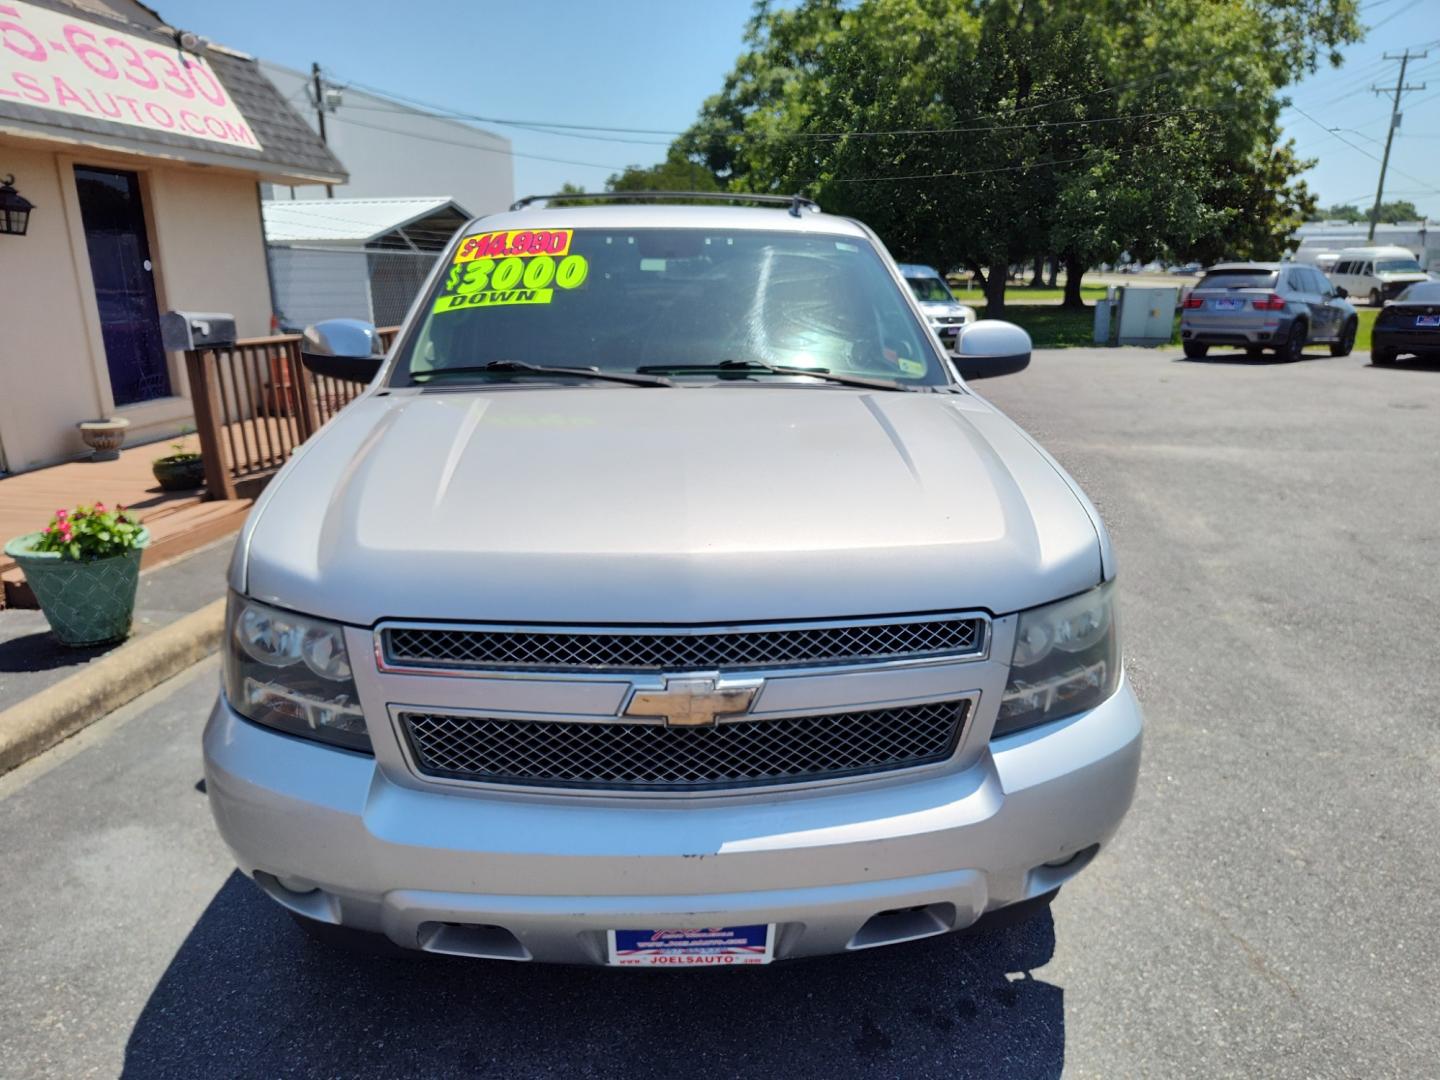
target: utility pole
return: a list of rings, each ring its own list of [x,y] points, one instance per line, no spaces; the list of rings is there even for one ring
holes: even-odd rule
[[[1396,85],[1392,88],[1371,87],[1372,92],[1379,94],[1393,93],[1392,114],[1385,144],[1375,202],[1370,217],[1367,240],[1373,240],[1383,197],[1384,185],[1394,134],[1401,122],[1400,103],[1402,94],[1409,91],[1425,89],[1425,84],[1410,86],[1405,83],[1405,74],[1409,59],[1424,59],[1429,51],[1411,54],[1408,47],[1399,58],[1387,53],[1383,56],[1385,60],[1400,60],[1400,67]]]
[[[326,101],[320,65],[316,62],[312,62],[312,68],[313,90],[318,122],[318,130],[321,141],[328,146],[325,112],[326,108]],[[325,184],[327,198],[334,198],[333,184]]]

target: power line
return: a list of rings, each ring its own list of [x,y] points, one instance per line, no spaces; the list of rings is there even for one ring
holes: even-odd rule
[[[342,84],[385,98],[457,119],[537,130],[557,129],[546,133],[557,134],[570,131],[607,132],[625,134],[680,135],[689,129],[652,129],[498,117],[466,112],[357,81],[347,81]],[[1176,78],[1207,66],[1197,64],[1172,69],[1121,83],[1013,109],[969,118],[967,123],[990,119],[1006,120],[1014,116],[1141,85]],[[762,133],[733,130],[717,133],[727,137],[750,138],[795,138],[836,139],[844,137],[874,137],[892,135],[957,134],[1001,129],[984,124],[973,127],[855,131]],[[1125,115],[1069,121],[1037,121],[1034,126],[1051,126],[1110,122],[1157,114]],[[1172,111],[1169,115],[1208,111],[1185,109]],[[1014,129],[1023,129],[1026,125],[1014,125]]]
[[[446,139],[442,137],[406,131],[402,131],[364,122],[336,114],[334,119],[350,125],[402,137],[448,145],[458,146],[477,151],[500,154],[506,156],[608,170],[612,172],[621,172],[628,166],[621,166],[530,154],[512,150],[478,145],[456,139]]]
[[[1420,0],[1410,0],[1410,2],[1396,10],[1376,24],[1368,28],[1369,32],[1373,33],[1420,3]]]
[[[868,183],[893,181],[965,177],[970,176],[1014,172],[1082,162],[1087,160],[1086,156],[1076,158],[1051,161],[1037,162],[1021,165],[938,173],[872,176],[864,177],[842,177],[830,178],[829,182],[842,183]],[[810,181],[815,184],[821,181]]]
[[[1338,140],[1357,152],[1378,163],[1382,160],[1364,148],[1350,141],[1328,126],[1304,110],[1296,106],[1296,111],[1319,127],[1332,137]],[[1426,181],[1397,169],[1392,170],[1410,181],[1419,184],[1426,184]],[[1424,188],[1425,193],[1440,194],[1440,187],[1431,187]]]

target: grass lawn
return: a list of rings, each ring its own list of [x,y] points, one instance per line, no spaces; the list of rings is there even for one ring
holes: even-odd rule
[[[1065,293],[1062,288],[1051,288],[1032,289],[1026,286],[1009,285],[1006,291],[1006,306],[1047,301],[1061,301]],[[984,305],[984,292],[978,288],[965,289],[952,287],[952,291],[959,301],[971,306]],[[1082,285],[1082,298],[1088,301],[1104,298],[1107,290],[1104,286]]]
[[[1366,307],[1357,309],[1359,323],[1355,347],[1357,351],[1368,351],[1371,347],[1372,330],[1380,309]]]
[[[1035,348],[1062,348],[1093,345],[1094,312],[1091,306],[1082,311],[1067,310],[1056,306],[1026,306],[1013,302],[1006,306],[1006,320],[1022,327],[1030,334]],[[1355,351],[1368,351],[1371,346],[1371,332],[1379,309],[1365,307],[1357,309],[1359,322]],[[1177,315],[1171,346],[1179,346],[1179,319]],[[979,318],[986,318],[984,304],[976,306]],[[1311,349],[1327,349],[1325,345],[1313,345]]]
[[[1025,329],[1030,334],[1034,348],[1062,348],[1093,345],[1094,317],[1093,306],[1081,311],[1062,308],[1058,306],[1024,305],[1011,303],[1005,307],[1005,319]],[[980,304],[976,309],[979,319],[986,318],[986,307]]]

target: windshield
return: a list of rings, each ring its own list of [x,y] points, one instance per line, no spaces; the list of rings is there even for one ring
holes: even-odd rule
[[[1375,262],[1375,269],[1377,273],[1387,272],[1394,273],[1406,272],[1413,273],[1424,272],[1416,259],[1393,258],[1391,259],[1380,259]]]
[[[918,385],[949,383],[941,360],[872,245],[863,238],[745,230],[576,228],[467,234],[450,256],[398,361],[391,383],[410,386],[459,367],[449,381],[536,378],[512,369],[519,364],[618,371],[699,368],[680,378],[780,380],[758,364],[811,368]],[[494,362],[510,362],[512,370],[474,371]]]
[[[953,302],[954,298],[946,285],[939,277],[907,277],[906,280],[913,294],[918,301],[925,302]]]
[[[1440,282],[1420,282],[1406,288],[1397,299],[1402,302],[1440,303]]]
[[[1206,274],[1196,288],[1205,289],[1275,288],[1278,278],[1278,272],[1263,268],[1242,268],[1213,270]]]

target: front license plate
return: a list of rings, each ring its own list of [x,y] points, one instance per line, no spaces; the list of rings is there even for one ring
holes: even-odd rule
[[[1416,317],[1415,325],[1418,327],[1440,327],[1440,315],[1420,315]]]
[[[1243,308],[1244,301],[1240,299],[1228,298],[1210,300],[1212,310],[1228,311],[1235,310],[1239,310]]]
[[[617,966],[715,967],[766,964],[773,960],[773,923],[734,927],[655,930],[625,929],[608,931],[608,963]]]

